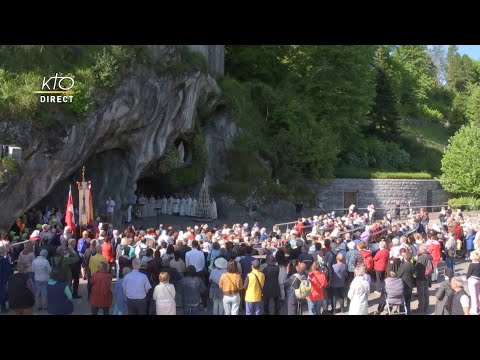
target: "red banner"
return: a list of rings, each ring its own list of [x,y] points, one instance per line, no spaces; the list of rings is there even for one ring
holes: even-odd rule
[[[75,232],[75,219],[74,214],[73,199],[71,189],[71,185],[70,187],[68,199],[65,220],[66,223],[71,229],[72,234],[76,233]]]

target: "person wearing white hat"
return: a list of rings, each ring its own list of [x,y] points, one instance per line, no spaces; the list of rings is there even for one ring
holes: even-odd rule
[[[347,246],[348,250],[346,255],[347,273],[347,277],[346,281],[345,286],[346,291],[348,292],[350,285],[354,278],[354,270],[355,268],[354,263],[354,259],[358,252],[355,242],[353,240],[349,242],[348,241]],[[349,299],[347,299],[347,303],[349,304]]]
[[[226,269],[228,264],[226,259],[222,257],[217,257],[214,261],[214,265],[215,267],[212,271],[209,278],[210,286],[210,293],[209,298],[213,300],[213,315],[224,315],[223,298],[223,291],[219,287],[220,278],[222,274],[226,272]]]
[[[38,230],[34,230],[30,236],[29,240],[35,241],[40,240],[40,231]]]

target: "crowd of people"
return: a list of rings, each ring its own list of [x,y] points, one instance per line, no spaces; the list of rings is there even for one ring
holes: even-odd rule
[[[347,212],[341,216],[331,213],[298,219],[292,228],[282,232],[278,226],[269,231],[257,222],[218,226],[203,224],[184,228],[161,225],[157,228],[137,229],[131,224],[122,232],[99,222],[92,222],[73,233],[69,226],[64,227],[56,210],[32,211],[18,219],[9,233],[0,234],[0,300],[1,312],[13,311],[17,314],[32,314],[34,308],[53,314],[72,314],[76,306],[72,300],[81,298],[78,285],[82,277],[87,283],[86,295],[92,314],[139,315],[175,315],[179,308],[184,315],[192,315],[213,307],[213,315],[240,315],[279,314],[285,303],[288,315],[300,315],[306,310],[312,315],[343,313],[365,315],[369,312],[369,295],[374,289],[383,298],[376,313],[382,313],[389,299],[399,297],[405,312],[409,315],[413,290],[416,286],[419,304],[416,313],[427,314],[429,305],[428,287],[439,279],[439,263],[446,260],[444,279],[437,292],[436,314],[477,314],[480,298],[480,231],[468,217],[443,209],[438,223],[430,224],[428,213],[423,209],[406,221],[393,220],[389,215],[377,220],[375,208],[371,206],[367,214],[360,214],[354,205]],[[471,261],[465,279],[455,276],[455,264],[460,256]],[[463,289],[467,285],[469,294]]]

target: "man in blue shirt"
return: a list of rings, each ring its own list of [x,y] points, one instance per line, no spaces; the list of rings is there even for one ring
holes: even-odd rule
[[[124,277],[122,287],[127,300],[128,315],[145,315],[147,308],[147,294],[150,288],[152,287],[146,275],[140,272],[141,263],[140,259],[135,258],[132,261],[133,270]]]

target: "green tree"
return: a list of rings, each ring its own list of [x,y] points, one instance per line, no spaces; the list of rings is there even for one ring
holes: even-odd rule
[[[431,57],[437,72],[437,86],[443,86],[445,83],[445,76],[447,63],[446,56],[445,45],[433,45],[430,50]]]
[[[468,97],[466,107],[466,113],[468,120],[478,126],[480,126],[480,84],[477,83],[470,86],[468,89],[469,96]]]
[[[436,68],[430,55],[427,46],[423,45],[404,45],[396,48],[393,56],[400,66],[400,78],[398,92],[403,115],[413,117],[424,117],[431,118],[431,112],[427,110],[434,108],[430,100],[432,94],[437,87],[437,77]]]
[[[465,91],[468,85],[476,81],[476,64],[466,55],[461,56],[458,52],[458,48],[455,44],[448,47],[447,57],[446,78],[447,84],[447,88],[453,91],[460,92]]]
[[[397,138],[398,132],[398,124],[400,120],[400,116],[397,107],[397,102],[392,88],[390,79],[387,74],[389,67],[389,55],[384,47],[379,47],[376,51],[375,58],[376,84],[374,104],[370,114],[371,123],[368,127],[368,133],[384,138],[394,140]]]
[[[288,69],[289,65],[289,58],[292,51],[292,47],[287,45],[231,45],[226,47],[225,54],[225,64],[226,74],[235,78],[241,81],[260,81],[273,86],[280,84],[285,80],[289,73]]]
[[[338,134],[340,149],[345,150],[362,139],[362,130],[368,123],[368,114],[371,109],[375,92],[375,75],[373,67],[374,46],[345,46],[299,46],[293,58],[292,82],[294,90],[307,98],[310,102],[317,122],[330,124],[334,134]]]
[[[474,124],[470,124],[462,127],[451,139],[446,152],[442,160],[442,172],[441,181],[444,188],[451,193],[480,196],[480,163],[478,160],[480,157],[480,127]]]

